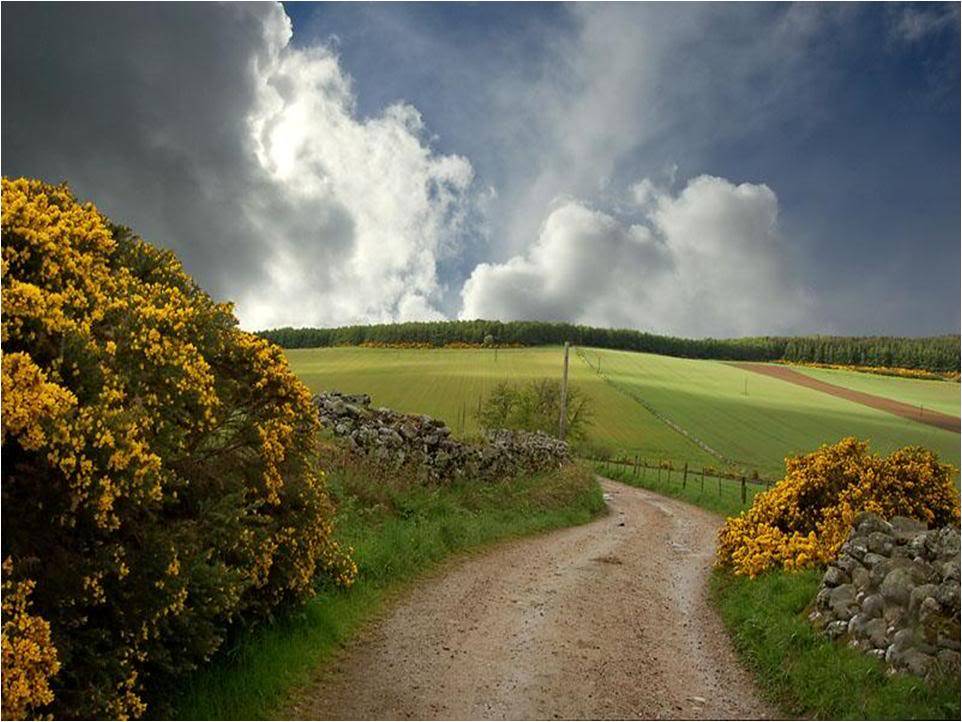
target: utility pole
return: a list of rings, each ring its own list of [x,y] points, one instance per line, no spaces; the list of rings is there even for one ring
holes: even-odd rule
[[[567,401],[567,390],[569,357],[569,343],[565,341],[564,350],[563,377],[562,378],[560,406],[559,433],[559,439],[564,440],[566,435],[567,417],[566,413]]]

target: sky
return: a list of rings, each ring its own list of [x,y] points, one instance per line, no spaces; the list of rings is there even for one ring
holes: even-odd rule
[[[960,26],[958,4],[586,4],[440,3],[4,4],[2,8],[0,164],[3,174],[69,182],[76,195],[157,245],[173,249],[197,281],[219,300],[233,300],[242,327],[252,329],[454,318],[559,320],[697,337],[808,333],[925,335],[960,332]]]

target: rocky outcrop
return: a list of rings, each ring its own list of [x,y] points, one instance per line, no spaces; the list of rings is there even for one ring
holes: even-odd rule
[[[899,516],[888,522],[873,514],[864,514],[857,521],[837,560],[827,569],[810,620],[831,638],[841,640],[885,662],[895,671],[904,671],[923,677],[940,674],[958,674],[960,655],[960,540],[958,528],[951,526],[930,530],[921,522]]]
[[[546,434],[504,430],[487,433],[483,443],[473,444],[459,441],[451,437],[450,430],[443,422],[424,415],[403,414],[387,408],[371,408],[371,399],[367,394],[349,395],[333,391],[313,397],[323,425],[336,436],[346,439],[354,452],[390,466],[415,465],[424,476],[433,481],[446,482],[460,477],[492,479],[558,467],[568,459],[567,444]]]

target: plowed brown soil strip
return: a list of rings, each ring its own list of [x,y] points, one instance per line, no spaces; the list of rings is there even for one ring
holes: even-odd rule
[[[960,418],[938,412],[932,411],[894,400],[842,387],[813,378],[784,366],[755,363],[745,363],[733,362],[734,366],[836,396],[902,417],[956,433],[960,433]]]

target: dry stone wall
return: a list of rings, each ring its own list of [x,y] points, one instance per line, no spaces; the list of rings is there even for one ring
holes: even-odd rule
[[[960,655],[960,538],[958,528],[949,526],[929,531],[921,522],[899,516],[888,522],[873,514],[864,514],[857,521],[837,560],[827,569],[809,619],[831,638],[848,641],[851,645],[887,663],[893,671],[904,671],[923,677],[939,674],[958,674]]]
[[[450,430],[443,422],[424,415],[403,414],[387,408],[371,408],[371,398],[367,394],[351,395],[333,391],[313,397],[323,424],[336,436],[346,439],[354,452],[387,465],[398,467],[413,463],[429,480],[443,482],[463,477],[493,479],[525,472],[534,472],[558,467],[569,459],[567,443],[542,433],[502,430],[488,433],[483,443],[473,444],[459,441],[451,437]]]

